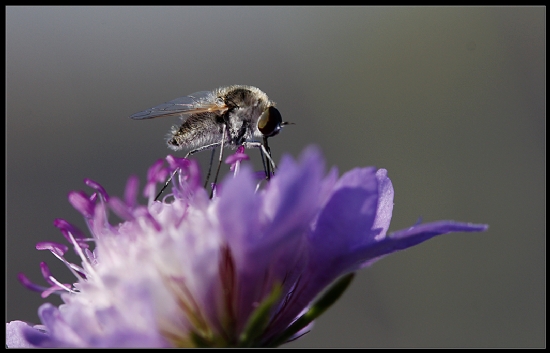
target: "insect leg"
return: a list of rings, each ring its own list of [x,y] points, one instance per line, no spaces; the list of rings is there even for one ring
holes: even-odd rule
[[[186,158],[187,158],[193,154],[209,149],[214,149],[221,144],[218,142],[216,143],[215,143],[200,147],[187,153],[185,157]],[[155,201],[158,201],[163,192],[168,186],[173,178],[175,176],[179,169],[176,169],[170,176],[167,180],[164,185],[155,198]]]
[[[158,201],[163,192],[167,187],[177,172],[178,170],[177,168],[170,176],[167,180],[164,185],[156,196],[154,201]]]
[[[276,168],[276,166],[270,154],[266,149],[262,143],[253,141],[253,142],[246,141],[242,143],[245,147],[250,148],[259,148],[266,157],[270,163],[274,171]]]
[[[271,158],[271,152],[267,142],[267,137],[264,137],[263,140],[263,145],[265,148],[265,149]],[[268,182],[271,177],[272,172],[270,170],[270,164],[268,164],[267,167],[267,178]],[[274,167],[273,169],[273,176],[274,174]]]
[[[264,171],[266,175],[266,179],[268,180],[269,179],[268,172],[266,165],[266,158],[265,160],[264,155],[261,149],[258,149],[258,150],[260,153],[261,158]]]
[[[214,147],[211,154],[209,166],[207,175],[205,179],[204,188],[206,189],[208,182],[209,178],[210,178],[212,166],[213,160],[215,153],[215,147]]]
[[[219,173],[222,161],[223,155],[223,151],[225,138],[226,130],[226,126],[224,123],[222,133],[222,139],[220,145],[221,146],[220,153],[219,161],[215,177],[213,185],[210,196],[211,199],[213,196],[214,189],[217,182],[217,180]]]

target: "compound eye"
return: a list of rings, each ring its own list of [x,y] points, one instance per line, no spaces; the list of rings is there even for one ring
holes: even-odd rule
[[[263,112],[258,121],[258,128],[261,133],[266,137],[270,137],[275,135],[280,132],[282,122],[282,118],[280,113],[275,107],[271,106]]]

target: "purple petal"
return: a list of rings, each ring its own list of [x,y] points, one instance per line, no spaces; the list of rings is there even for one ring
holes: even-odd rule
[[[228,164],[233,164],[237,162],[239,162],[243,160],[248,160],[250,159],[248,155],[244,153],[236,153],[229,156],[225,159],[225,163]]]
[[[134,215],[132,213],[129,209],[129,205],[118,198],[116,197],[112,197],[109,201],[109,207],[122,219],[129,221],[133,219],[134,219]]]
[[[35,346],[28,342],[25,336],[30,334],[29,333],[25,334],[26,331],[33,332],[31,331],[36,331],[36,335],[40,335],[46,337],[47,335],[33,328],[25,322],[19,321],[13,321],[6,324],[6,346],[9,348],[34,348]]]
[[[299,313],[322,289],[348,270],[357,265],[358,260],[356,257],[357,247],[375,243],[375,237],[383,231],[388,225],[392,203],[391,183],[387,180],[383,172],[377,173],[375,168],[358,168],[344,174],[334,185],[328,201],[319,215],[309,242],[310,251],[308,269],[295,291],[294,295],[280,319],[280,325],[284,325],[295,318]],[[378,221],[379,229],[373,229],[379,203],[386,213],[385,220],[382,216]],[[378,195],[379,189],[384,192],[383,198],[379,200]]]
[[[187,199],[191,194],[197,192],[200,188],[202,191],[201,173],[198,164],[195,160],[188,160],[181,157],[180,162],[179,173],[176,174],[174,182],[179,187],[173,188],[174,194],[177,198]]]
[[[239,280],[246,289],[240,291],[241,297],[236,299],[238,312],[245,317],[254,309],[246,305],[246,303],[253,303],[260,294],[262,287],[256,282],[261,280],[256,274],[266,271],[269,264],[269,256],[254,256],[254,250],[262,240],[262,231],[260,221],[260,198],[254,195],[255,182],[250,168],[243,168],[235,178],[228,176],[223,183],[224,187],[218,197],[217,211],[218,218],[228,249],[227,256],[231,256],[230,260],[233,267],[225,266],[223,270],[241,273]],[[222,277],[233,277],[235,273],[231,273]]]
[[[438,221],[436,222],[416,225],[407,229],[397,231],[389,235],[377,243],[357,251],[356,256],[363,259],[361,268],[371,264],[384,256],[400,250],[403,250],[416,245],[432,238],[438,235],[445,234],[452,232],[478,232],[488,230],[488,225],[480,224],[465,223],[453,221]]]
[[[49,268],[45,262],[41,262],[40,265],[41,272],[44,279],[51,285],[55,285],[56,284],[52,282],[50,278],[51,276],[51,272],[49,269]]]
[[[95,207],[94,203],[90,201],[88,197],[84,192],[80,191],[74,191],[69,193],[69,198],[68,196],[69,201],[75,209],[81,213],[85,218],[89,218],[93,217]]]
[[[40,242],[36,244],[36,249],[39,250],[48,250],[60,256],[64,255],[68,249],[66,245],[54,242]]]
[[[42,286],[37,285],[31,282],[23,273],[19,273],[18,275],[18,279],[21,284],[28,289],[34,291],[39,292],[43,292],[46,288]]]
[[[338,170],[336,167],[332,167],[323,181],[321,187],[319,191],[319,198],[318,213],[325,207],[332,194],[334,188],[339,178],[338,174]]]
[[[227,238],[227,244],[246,245],[258,241],[258,238],[254,239],[249,239],[250,236],[260,236],[258,219],[260,218],[258,213],[260,209],[259,198],[255,196],[255,182],[249,168],[243,168],[235,178],[229,175],[223,183],[224,187],[221,193],[219,190],[217,209],[220,224]],[[242,254],[233,250],[235,256],[239,258]]]
[[[99,192],[102,196],[105,201],[108,201],[109,197],[105,189],[98,183],[90,179],[86,178],[85,180],[84,178],[84,183],[88,186]]]
[[[296,164],[290,157],[284,156],[280,165],[279,170],[269,184],[265,194],[264,205],[269,209],[266,209],[272,223],[272,233],[286,233],[297,227],[301,229],[308,225],[317,210],[318,199],[321,186],[324,169],[324,162],[318,149],[310,147],[305,150],[301,155],[299,164]]]
[[[173,155],[169,155],[165,158],[168,163],[171,171],[178,169],[186,170],[190,164],[190,160],[183,158],[174,157]]]
[[[329,200],[319,217],[311,238],[311,243],[313,262],[325,262],[332,258],[341,256],[347,253],[351,246],[372,241],[378,233],[373,233],[371,229],[375,219],[378,199],[378,185],[374,168],[365,168],[361,169],[355,169],[345,174],[336,184]]]
[[[381,229],[380,233],[374,237],[376,241],[384,238],[390,225],[392,215],[394,192],[391,180],[387,176],[387,171],[384,169],[380,169],[375,173],[378,180],[378,202],[376,218],[373,225],[373,229]]]
[[[167,171],[164,167],[163,169],[164,159],[159,159],[148,169],[147,176],[147,181],[148,183],[161,181],[166,178],[166,177],[168,173]]]
[[[125,203],[131,208],[134,208],[136,204],[139,186],[139,180],[137,176],[133,175],[128,179],[125,190],[124,199]]]
[[[63,346],[83,347],[87,345],[83,342],[81,338],[63,318],[58,309],[50,303],[46,303],[41,305],[38,312],[41,321],[49,330],[51,337],[63,337]],[[38,338],[44,339],[44,337],[38,337],[35,335],[26,335],[27,340],[31,343],[37,345],[44,345],[44,342],[39,342],[35,340]]]
[[[458,222],[448,220],[450,221],[438,221],[430,223],[416,225],[407,229],[394,232],[389,235],[390,238],[395,239],[401,239],[407,243],[407,247],[413,246],[435,236],[452,232],[476,232],[488,230],[488,225],[484,224],[478,224]]]
[[[58,228],[62,231],[66,231],[71,233],[75,239],[81,239],[85,238],[83,233],[76,227],[68,222],[62,219],[55,219],[54,222],[54,226]],[[71,238],[66,237],[69,242]]]

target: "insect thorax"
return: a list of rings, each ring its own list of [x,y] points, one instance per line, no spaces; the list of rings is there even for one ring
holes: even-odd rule
[[[262,136],[257,126],[259,117],[268,106],[272,104],[264,93],[255,87],[243,86],[231,86],[215,91],[216,96],[225,103],[227,109],[224,111],[199,113],[190,115],[180,126],[174,126],[167,140],[168,147],[175,150],[185,149],[193,149],[212,144],[220,143],[222,139],[224,126],[226,128],[224,144],[235,147],[246,141],[252,141]]]

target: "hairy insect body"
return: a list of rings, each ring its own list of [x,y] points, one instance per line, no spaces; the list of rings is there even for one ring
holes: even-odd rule
[[[192,149],[221,142],[224,126],[226,130],[224,144],[235,148],[245,141],[250,141],[261,139],[263,135],[258,128],[258,120],[262,113],[270,106],[274,106],[274,102],[270,102],[266,94],[257,88],[249,86],[231,86],[219,88],[213,91],[210,96],[204,97],[204,101],[216,102],[218,110],[191,114],[179,127],[174,126],[167,140],[168,146],[175,151],[184,148]]]
[[[208,112],[203,113],[198,113],[191,116],[179,126],[173,126],[171,132],[168,136],[167,143],[170,148],[177,151],[186,148],[192,149],[218,142],[220,142],[223,128],[223,118],[216,113]]]
[[[223,158],[223,148],[229,146],[234,149],[241,145],[247,148],[258,148],[261,153],[267,181],[269,180],[275,168],[267,141],[269,137],[277,135],[283,126],[291,123],[282,121],[281,113],[275,107],[275,103],[269,100],[266,94],[256,87],[240,85],[217,88],[212,91],[201,91],[188,96],[178,98],[134,114],[129,117],[136,120],[148,119],[171,116],[179,116],[182,120],[181,124],[172,128],[167,140],[167,145],[174,150],[189,149],[186,158],[197,152],[221,147],[218,165],[214,180],[215,185]],[[154,200],[158,200],[177,171],[174,171]],[[210,173],[211,163],[209,169],[205,184],[207,183]]]

